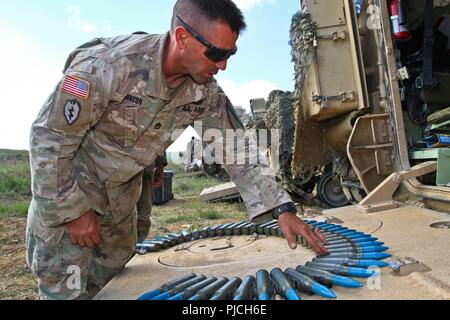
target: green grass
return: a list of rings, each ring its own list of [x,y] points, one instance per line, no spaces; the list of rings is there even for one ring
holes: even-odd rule
[[[25,195],[30,195],[30,185],[31,181],[29,177],[23,177],[8,175],[4,175],[0,173],[0,193],[12,194]]]
[[[212,224],[220,220],[229,219],[241,219],[246,216],[246,210],[242,205],[234,203],[216,203],[214,204],[202,201],[199,196],[203,189],[208,188],[222,184],[223,182],[208,176],[186,177],[179,176],[184,173],[184,166],[170,163],[167,168],[174,170],[175,174],[173,180],[172,192],[174,193],[176,199],[186,199],[179,207],[174,208],[163,206],[159,208],[155,206],[154,212],[161,212],[157,219],[164,224],[187,224],[197,226],[208,224]],[[31,196],[30,186],[31,182],[28,155],[27,151],[0,150],[0,217],[19,216],[26,216]]]
[[[180,195],[185,196],[197,196],[201,193],[203,189],[213,187],[222,184],[223,182],[210,177],[178,177],[175,175],[173,182],[173,192]]]
[[[185,172],[185,165],[181,163],[180,164],[169,161],[167,162],[169,162],[167,167],[165,168],[168,170],[173,170],[175,174],[181,174]]]
[[[15,195],[22,197],[31,195],[30,185],[31,183],[29,162],[27,153],[23,151],[0,150],[0,194]]]
[[[0,162],[11,161],[28,161],[28,151],[20,150],[12,150],[0,149]]]
[[[185,177],[175,174],[173,181],[173,192],[175,196],[175,202],[170,202],[166,205],[162,206],[155,206],[152,213],[154,224],[152,228],[153,233],[157,234],[167,232],[168,230],[177,231],[188,228],[197,229],[209,225],[214,225],[224,223],[224,221],[238,221],[248,219],[247,211],[244,205],[239,203],[211,203],[201,200],[199,196],[203,189],[213,187],[222,184],[223,182],[208,176],[198,177]]]
[[[28,152],[26,151],[22,151],[6,150],[0,149],[0,217],[21,216],[26,216],[31,198],[31,191],[30,187],[31,183]]]
[[[30,202],[29,200],[24,200],[4,201],[0,200],[0,217],[26,216],[28,211],[28,209]]]
[[[200,200],[189,200],[186,205],[186,208],[181,212],[178,210],[173,210],[162,207],[157,208],[153,214],[154,226],[157,229],[162,227],[175,226],[184,226],[184,230],[188,226],[193,229],[197,229],[209,225],[214,225],[222,223],[225,221],[238,221],[248,219],[247,211],[241,205],[234,203],[230,203],[212,204],[204,202]],[[200,208],[200,210],[192,209],[192,206],[187,205],[195,201]]]

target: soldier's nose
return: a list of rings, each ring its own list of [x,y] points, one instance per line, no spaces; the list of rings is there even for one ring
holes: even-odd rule
[[[224,60],[216,63],[216,67],[223,71],[225,71],[227,67],[227,60]]]

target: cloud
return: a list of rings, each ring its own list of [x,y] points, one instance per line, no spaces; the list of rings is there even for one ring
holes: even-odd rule
[[[235,4],[242,10],[245,11],[249,10],[258,5],[261,5],[265,3],[275,4],[277,0],[234,0]]]
[[[85,33],[102,32],[107,32],[111,30],[112,26],[108,24],[103,26],[99,26],[93,23],[88,21],[82,20],[81,15],[81,11],[80,7],[75,5],[71,5],[65,10],[69,15],[66,22],[67,27],[71,30],[76,30],[81,31]]]
[[[224,79],[218,79],[219,84],[224,91],[232,102],[234,106],[239,106],[243,107],[248,111],[250,111],[250,100],[256,98],[263,98],[267,99],[270,93],[274,90],[279,89],[277,85],[269,81],[263,80],[252,80],[242,85],[238,85],[234,82],[230,80]]]

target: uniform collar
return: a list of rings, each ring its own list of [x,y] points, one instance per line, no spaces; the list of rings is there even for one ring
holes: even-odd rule
[[[160,35],[155,45],[158,49],[155,54],[149,75],[146,92],[147,95],[153,97],[166,101],[171,102],[171,104],[182,105],[200,101],[206,97],[206,93],[209,89],[209,85],[198,85],[191,77],[187,77],[186,81],[176,90],[175,96],[171,96],[172,90],[168,86],[163,70],[163,61],[165,45],[169,38],[169,31],[167,33]]]

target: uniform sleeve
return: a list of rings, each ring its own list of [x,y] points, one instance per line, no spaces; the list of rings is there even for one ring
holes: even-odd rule
[[[239,143],[234,143],[234,136],[229,135],[235,130],[240,129],[239,131],[244,132],[244,127],[235,110],[231,103],[222,90],[218,87],[216,93],[206,101],[207,109],[215,111],[215,116],[221,120],[216,122],[225,142],[223,151],[224,167],[231,179],[236,185],[246,205],[251,220],[264,215],[276,207],[293,200],[287,193],[277,182],[273,171],[270,166],[268,158],[264,150],[258,150],[255,139],[249,138],[250,142],[243,147],[238,148]],[[233,129],[227,135],[226,129]],[[215,141],[219,141],[215,137]],[[204,141],[209,143],[212,141]]]
[[[79,187],[77,181],[73,161],[74,157],[88,130],[94,126],[102,116],[118,84],[118,78],[112,67],[101,60],[96,58],[86,58],[79,62],[74,64],[65,70],[64,76],[46,102],[31,129],[30,142],[30,158],[33,200],[33,210],[41,220],[43,225],[47,227],[58,227],[78,218],[91,209],[86,197]]]
[[[168,164],[166,152],[163,153],[163,154],[156,157],[155,162],[155,166],[161,166],[166,167]]]

